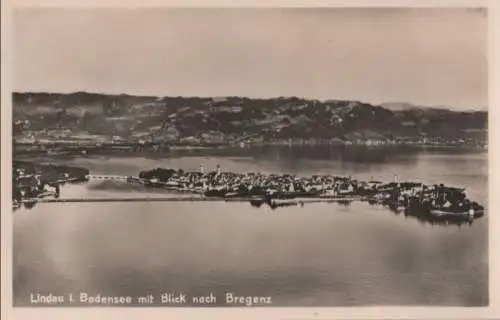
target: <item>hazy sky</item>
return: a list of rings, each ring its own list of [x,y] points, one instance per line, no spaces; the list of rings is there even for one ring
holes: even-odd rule
[[[102,9],[18,9],[13,18],[13,83],[15,91],[40,91],[63,92],[83,91],[171,96],[213,96],[236,95],[256,97],[295,96],[322,99],[350,99],[371,102],[406,102],[428,105],[439,105],[467,109],[487,106],[487,16],[485,11],[465,9]]]

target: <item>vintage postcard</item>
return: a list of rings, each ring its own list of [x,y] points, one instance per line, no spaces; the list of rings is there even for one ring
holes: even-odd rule
[[[494,31],[495,7],[489,2],[397,5],[341,4],[298,5],[283,3],[260,5],[168,5],[157,3],[10,1],[2,6],[2,305],[7,319],[75,317],[136,317],[323,318],[493,318],[499,302],[494,286],[495,271],[494,186],[494,125]]]

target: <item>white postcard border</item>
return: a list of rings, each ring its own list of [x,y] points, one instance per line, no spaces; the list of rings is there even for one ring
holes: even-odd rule
[[[310,1],[286,0],[246,0],[240,1],[220,0],[208,2],[203,1],[119,0],[2,0],[2,47],[1,82],[2,86],[1,129],[1,208],[2,267],[1,271],[2,295],[2,319],[124,319],[207,319],[235,318],[242,319],[372,319],[490,319],[500,316],[500,264],[498,250],[500,243],[500,218],[496,217],[500,205],[493,200],[489,205],[489,278],[489,307],[472,308],[452,307],[357,307],[307,308],[300,307],[286,308],[273,307],[269,308],[154,308],[108,308],[104,307],[88,308],[12,308],[12,240],[11,189],[11,133],[12,125],[11,94],[12,64],[11,39],[10,13],[13,8],[21,6],[134,7],[269,7],[445,7],[488,7],[489,33],[489,85],[489,189],[490,199],[495,199],[495,192],[500,188],[500,154],[498,148],[499,142],[494,138],[498,135],[500,120],[500,86],[498,57],[500,53],[500,6],[497,1],[451,0],[432,1],[398,0],[376,0],[331,1],[315,0]]]

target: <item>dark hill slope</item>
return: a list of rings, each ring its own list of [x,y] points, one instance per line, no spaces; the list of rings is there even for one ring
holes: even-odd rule
[[[332,100],[328,101],[307,100],[294,97],[283,97],[271,99],[253,99],[237,97],[208,98],[198,97],[162,97],[119,95],[110,95],[79,92],[70,94],[46,93],[13,93],[14,135],[19,136],[30,132],[53,131],[64,132],[68,135],[97,135],[146,136],[156,139],[164,140],[211,135],[220,137],[220,139],[244,137],[250,135],[259,136],[264,139],[273,138],[340,139],[414,137],[425,135],[441,137],[445,139],[467,138],[486,139],[488,112],[456,112],[444,109],[413,107],[406,107],[399,110],[391,110],[386,108],[357,101]]]

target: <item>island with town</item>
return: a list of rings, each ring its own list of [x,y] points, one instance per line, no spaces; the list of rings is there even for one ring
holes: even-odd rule
[[[83,157],[106,154],[161,154],[166,156],[178,149],[249,148],[263,146],[326,146],[382,148],[450,146],[487,149],[487,111],[458,112],[440,108],[431,108],[400,104],[371,105],[363,102],[334,100],[322,101],[297,98],[251,99],[236,97],[213,98],[147,97],[124,95],[105,95],[80,92],[71,94],[27,93],[13,93],[14,132],[13,137],[13,207],[32,206],[41,201],[59,201],[60,185],[67,183],[87,183],[92,172],[85,168],[36,163],[22,159],[37,156],[68,157]],[[345,203],[356,201],[366,201],[374,205],[384,205],[397,212],[402,211],[432,221],[470,220],[484,215],[484,207],[475,201],[467,198],[464,188],[409,181],[364,181],[340,175],[319,175],[303,177],[290,174],[264,174],[257,172],[229,172],[218,167],[208,170],[201,167],[197,170],[185,171],[180,168],[150,168],[127,177],[126,183],[141,185],[145,188],[161,188],[173,193],[191,194],[191,201],[246,201],[257,207],[266,205],[272,208],[300,205],[315,201]]]

